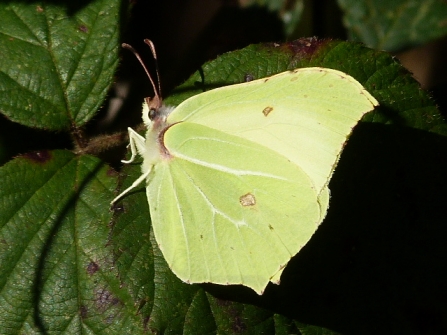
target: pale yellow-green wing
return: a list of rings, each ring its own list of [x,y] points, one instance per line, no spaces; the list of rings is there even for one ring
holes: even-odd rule
[[[278,283],[285,265],[307,242],[325,217],[329,203],[328,184],[347,139],[362,116],[379,104],[353,77],[335,70],[320,68],[305,68],[283,73],[267,78],[242,84],[224,87],[197,95],[180,104],[167,118],[168,129],[146,141],[150,148],[164,143],[160,160],[145,157],[145,163],[156,164],[148,180],[147,192],[156,239],[170,267],[179,278],[190,283],[210,282],[220,284],[242,284],[262,293],[268,282]]]
[[[184,281],[190,283],[243,284],[262,294],[267,284],[308,241],[317,228],[322,216],[317,192],[312,181],[300,166],[275,151],[255,142],[202,125],[186,122],[181,122],[170,127],[164,134],[164,143],[171,156],[157,163],[148,183],[147,192],[155,237],[166,260],[173,272]]]

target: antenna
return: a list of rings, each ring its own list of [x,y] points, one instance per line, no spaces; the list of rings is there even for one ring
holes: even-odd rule
[[[159,71],[158,60],[155,47],[152,41],[148,39],[144,39],[144,43],[148,45],[150,47],[155,63],[155,67],[158,85],[158,92],[159,96],[162,96],[161,91],[161,84]]]
[[[152,41],[148,39],[144,39],[144,41],[150,48],[155,61],[156,71],[158,86],[159,87],[156,86],[154,81],[138,52],[130,45],[126,43],[122,43],[122,47],[131,51],[139,61],[147,75],[150,81],[154,91],[155,95],[154,100],[159,101],[161,100],[161,89],[159,72],[158,65],[157,55],[156,54],[155,47]]]

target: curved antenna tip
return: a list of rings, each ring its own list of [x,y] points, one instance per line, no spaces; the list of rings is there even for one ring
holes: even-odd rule
[[[142,59],[138,52],[130,45],[126,43],[122,43],[121,46],[126,49],[130,50],[135,56],[138,60],[142,66],[148,77],[150,81],[154,91],[156,100],[161,102],[161,91],[160,78],[159,74],[157,56],[156,57],[155,47],[152,41],[145,39],[144,41],[151,49],[151,51],[155,61],[156,71],[158,86],[156,85]]]

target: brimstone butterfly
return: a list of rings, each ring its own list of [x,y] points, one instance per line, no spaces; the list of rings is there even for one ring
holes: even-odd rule
[[[379,104],[359,82],[345,73],[327,68],[312,67],[292,70],[261,79],[211,90],[189,98],[174,109],[162,105],[158,94],[152,99],[146,98],[143,107],[143,120],[148,129],[145,139],[129,127],[131,158],[123,163],[133,162],[137,154],[143,156],[142,175],[132,185],[112,201],[114,202],[145,180],[152,225],[157,242],[170,268],[184,282],[191,283],[242,284],[262,294],[269,281],[277,283],[286,264],[309,240],[326,215],[329,202],[329,182],[347,139],[362,116]],[[145,40],[152,50],[155,58],[155,52],[151,41]]]

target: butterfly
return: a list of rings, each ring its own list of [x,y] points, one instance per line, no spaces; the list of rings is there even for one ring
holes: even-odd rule
[[[147,130],[145,138],[129,127],[131,158],[123,163],[132,163],[139,154],[143,159],[142,174],[133,184],[114,199],[112,204],[143,182],[145,186],[152,224],[156,240],[168,265],[178,278],[188,283],[242,284],[261,294],[269,282],[279,284],[281,274],[289,261],[309,240],[325,217],[328,209],[330,194],[328,185],[346,142],[354,127],[365,114],[378,106],[377,100],[356,80],[347,74],[334,69],[315,67],[295,69],[257,80],[210,90],[187,99],[175,108],[163,105],[160,94],[140,57],[131,46],[123,46],[133,51],[143,66],[154,88],[155,96],[144,100],[142,118]],[[155,48],[150,40],[144,40],[150,47],[156,60]]]

